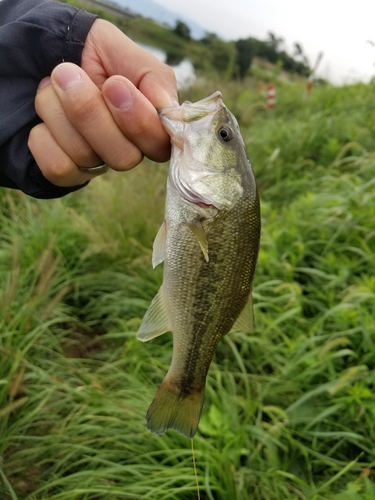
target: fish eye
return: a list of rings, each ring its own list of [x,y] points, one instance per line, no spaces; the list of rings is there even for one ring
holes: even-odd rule
[[[218,130],[217,132],[219,139],[224,140],[222,141],[228,142],[233,138],[233,134],[232,129],[226,126],[221,126]]]

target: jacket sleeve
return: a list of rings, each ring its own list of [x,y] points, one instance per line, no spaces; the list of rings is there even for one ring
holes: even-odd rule
[[[50,75],[54,67],[62,62],[67,61],[80,65],[83,48],[86,37],[96,17],[84,11],[69,5],[48,0],[0,0],[0,185],[21,190],[27,194],[37,198],[56,198],[78,189],[83,186],[64,188],[53,185],[41,173],[27,145],[30,130],[41,121],[37,115],[34,106],[34,99],[40,80]]]

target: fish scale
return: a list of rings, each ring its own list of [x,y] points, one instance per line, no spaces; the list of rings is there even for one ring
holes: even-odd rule
[[[183,280],[175,272],[168,276],[168,299],[173,310],[180,311],[182,304],[186,314],[176,314],[176,320],[172,319],[172,328],[176,350],[173,354],[171,372],[181,370],[180,389],[185,392],[187,386],[198,389],[204,386],[207,371],[220,338],[229,331],[248,300],[252,275],[254,270],[251,264],[254,260],[248,255],[251,248],[251,220],[243,218],[244,207],[246,216],[247,202],[222,216],[219,215],[207,230],[207,235],[210,259],[207,263],[192,236],[189,243],[179,238],[178,226],[171,240],[171,260],[175,253],[183,255],[184,259],[179,260],[180,270],[189,266],[196,271],[188,280]],[[248,238],[235,238],[238,227],[233,221],[239,222],[248,229]],[[178,346],[187,344],[187,355],[177,351]],[[235,254],[239,258],[228,261],[227,254]],[[189,244],[191,252],[182,252],[180,247],[185,248]],[[190,310],[192,318],[187,317]]]
[[[147,413],[147,425],[152,432],[159,434],[173,428],[191,438],[197,430],[204,399],[205,380],[218,343],[232,328],[251,329],[252,317],[251,287],[258,253],[260,233],[260,209],[255,180],[235,118],[225,106],[219,92],[195,104],[188,103],[161,111],[160,116],[163,124],[171,136],[172,152],[167,188],[165,220],[155,240],[153,260],[155,266],[164,260],[163,284],[145,316],[138,332],[138,338],[144,342],[170,330],[173,334],[173,352],[171,365]]]

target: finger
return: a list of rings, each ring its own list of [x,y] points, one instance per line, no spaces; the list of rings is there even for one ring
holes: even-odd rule
[[[63,150],[56,141],[48,128],[43,122],[34,127],[31,131],[29,135],[28,145],[31,152],[44,177],[54,184],[61,187],[77,186],[85,183],[100,174],[96,173],[92,174],[81,171],[77,165],[73,161]]]
[[[62,63],[53,70],[51,77],[53,87],[60,100],[66,114],[72,124],[93,148],[100,158],[111,168],[115,170],[127,170],[137,165],[143,158],[141,151],[126,138],[118,127],[103,98],[101,92],[82,69],[71,63]]]
[[[106,81],[102,88],[102,94],[119,128],[130,141],[137,146],[140,151],[149,158],[155,161],[162,162],[167,161],[170,156],[170,140],[162,125],[155,109],[151,103],[130,81],[123,77],[119,76],[114,76]]]
[[[36,112],[46,125],[57,143],[60,147],[73,161],[77,165],[81,167],[90,167],[103,163],[101,159],[92,148],[82,135],[72,124],[68,118],[58,97],[51,83],[51,78],[46,78],[41,81],[35,100],[35,104]]]
[[[115,75],[122,75],[129,79],[148,99],[157,109],[178,104],[177,88],[175,75],[172,69],[135,43],[114,26],[106,21],[98,19],[94,23],[87,37],[82,56],[82,66],[92,79],[100,88],[106,78]]]

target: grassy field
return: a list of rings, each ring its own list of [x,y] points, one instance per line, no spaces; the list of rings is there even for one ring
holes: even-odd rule
[[[268,112],[254,80],[242,83],[206,82],[183,91],[181,99],[197,100],[220,88],[227,103],[238,116],[249,155],[253,163],[261,194],[263,233],[254,289],[256,332],[231,334],[222,340],[208,376],[206,401],[199,430],[194,440],[201,500],[287,500],[291,499],[368,500],[375,499],[375,85],[316,88],[308,99],[301,84],[280,84],[277,89],[278,105]],[[162,220],[167,166],[146,162],[127,174],[107,174],[86,188],[61,200],[37,201],[11,190],[1,190],[0,227],[0,500],[75,500],[166,499],[191,500],[197,498],[190,441],[173,431],[157,438],[144,427],[147,408],[170,363],[172,341],[169,333],[144,345],[135,338],[142,317],[161,282],[162,269],[151,270],[151,244]]]

